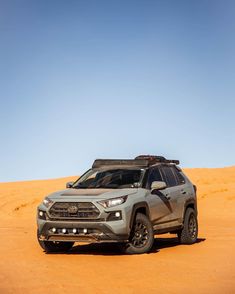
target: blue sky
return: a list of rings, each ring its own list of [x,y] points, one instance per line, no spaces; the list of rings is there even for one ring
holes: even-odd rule
[[[136,1],[89,1],[8,1],[0,0],[0,181],[10,181],[59,177],[79,174],[89,168],[95,158],[131,158],[139,154],[157,154],[172,158],[180,159],[183,167],[221,167],[235,164],[235,1]]]

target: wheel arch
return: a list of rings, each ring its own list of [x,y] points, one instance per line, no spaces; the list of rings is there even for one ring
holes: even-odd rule
[[[186,201],[184,205],[184,209],[183,218],[183,220],[187,209],[190,208],[194,209],[194,210],[197,216],[197,203],[194,199],[190,199]]]
[[[129,228],[131,229],[133,225],[135,218],[135,217],[138,212],[143,214],[147,216],[149,219],[150,217],[150,212],[149,207],[147,203],[148,202],[142,201],[144,202],[140,202],[133,205],[130,221]]]

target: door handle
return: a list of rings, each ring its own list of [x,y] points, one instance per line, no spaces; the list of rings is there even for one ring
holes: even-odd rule
[[[186,191],[185,190],[181,190],[181,194],[186,194]]]
[[[165,197],[168,201],[169,200],[171,199],[171,196],[168,194],[166,194]]]

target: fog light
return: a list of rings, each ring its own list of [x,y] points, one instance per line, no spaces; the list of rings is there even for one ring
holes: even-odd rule
[[[74,234],[77,233],[77,229],[74,228],[72,231]]]
[[[52,232],[55,233],[56,232],[56,228],[52,228]]]
[[[110,212],[107,218],[107,221],[115,221],[120,220],[122,219],[122,215],[121,211],[112,211],[114,212]]]
[[[85,234],[87,233],[87,229],[85,227],[83,230],[84,235]]]
[[[62,230],[62,233],[66,234],[64,233],[66,233],[66,229],[64,227]]]
[[[38,210],[38,218],[41,219],[46,220],[46,212],[44,211]]]
[[[115,215],[115,217],[119,218],[121,216],[120,212],[116,212]]]

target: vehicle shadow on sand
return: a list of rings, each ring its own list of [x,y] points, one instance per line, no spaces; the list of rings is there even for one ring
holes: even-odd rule
[[[120,244],[114,243],[92,243],[94,244],[77,245],[73,246],[71,250],[63,254],[74,255],[104,255],[108,256],[121,255],[125,255],[125,254],[121,248]],[[176,237],[172,237],[174,238],[156,238],[154,242],[153,246],[151,250],[148,254],[151,254],[156,253],[163,249],[171,247],[180,246],[188,246],[186,245],[181,245]],[[205,238],[198,238],[195,244],[200,243],[206,240]],[[62,254],[60,253],[52,253],[55,254]]]

